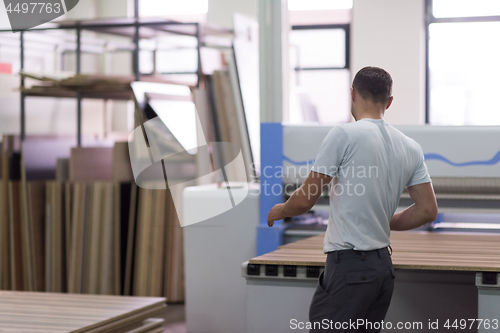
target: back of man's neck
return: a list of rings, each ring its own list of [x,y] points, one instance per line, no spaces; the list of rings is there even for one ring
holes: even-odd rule
[[[368,119],[379,120],[383,119],[383,115],[381,114],[362,114],[357,117],[356,116],[356,121],[358,121],[364,119]]]

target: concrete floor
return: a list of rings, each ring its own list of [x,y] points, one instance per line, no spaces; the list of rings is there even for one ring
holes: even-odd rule
[[[167,304],[165,313],[161,316],[154,316],[165,319],[164,329],[163,333],[186,333],[185,312],[185,308],[184,304]]]

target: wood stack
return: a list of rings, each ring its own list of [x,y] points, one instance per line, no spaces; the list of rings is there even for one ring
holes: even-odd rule
[[[45,291],[48,286],[47,275],[51,273],[52,265],[61,255],[60,246],[57,238],[53,238],[55,233],[62,233],[61,226],[52,223],[52,216],[47,216],[48,211],[46,205],[49,200],[47,182],[56,177],[58,166],[57,162],[59,158],[69,157],[70,147],[74,144],[74,140],[70,138],[45,136],[29,136],[21,145],[21,183],[20,187],[21,203],[21,221],[20,225],[23,237],[22,241],[24,288],[20,290],[33,291]],[[59,213],[52,210],[50,215]],[[51,249],[54,244],[57,248]]]
[[[18,136],[4,136],[2,144],[2,173],[0,191],[0,288],[6,290],[62,292],[119,295],[171,296],[170,302],[184,301],[182,238],[182,232],[169,191],[139,189],[134,183],[128,155],[128,143],[118,143],[113,147],[88,147],[72,148],[74,143],[63,138],[47,137],[27,137],[21,145]]]
[[[23,288],[22,268],[22,257],[19,252],[21,247],[21,237],[19,228],[20,220],[19,190],[20,172],[20,142],[19,137],[12,135],[4,135],[2,142],[2,179],[0,193],[0,264],[0,288],[17,290]]]
[[[180,186],[173,190],[168,191],[171,195],[168,199],[167,218],[168,222],[167,226],[165,258],[165,272],[171,272],[165,276],[164,283],[164,295],[172,302],[184,302],[184,259],[183,229],[181,226],[180,221],[182,218],[182,207],[174,206],[174,198],[176,198],[175,202],[182,202],[178,198],[182,197],[184,186]]]
[[[69,164],[69,180],[73,182],[78,181],[89,181],[108,180],[112,180],[113,176],[113,147],[78,147],[71,149],[71,156]]]
[[[166,207],[166,191],[157,190],[139,189],[139,201],[137,222],[137,234],[135,266],[136,267],[134,279],[134,294],[142,296],[157,296],[161,294],[162,281],[164,277],[164,272],[163,268],[164,262]]]
[[[135,225],[130,228],[131,232],[136,232],[135,239],[136,250],[135,255],[133,282],[133,294],[141,296],[166,296],[169,302],[179,302],[184,301],[183,268],[183,254],[182,231],[172,199],[169,191],[144,189],[138,189],[139,201]],[[131,235],[129,239],[135,237]]]
[[[32,181],[26,183],[22,182],[23,206],[21,213],[23,244],[22,250],[24,266],[24,290],[35,291],[43,291],[45,287],[45,258],[44,254],[45,246],[45,189],[45,182],[39,181]]]
[[[81,93],[82,97],[95,98],[104,98],[123,99],[127,100],[132,98],[132,91],[130,85],[136,79],[132,76],[116,76],[94,75],[86,75],[78,74],[72,77],[61,79],[52,78],[24,72],[18,73],[25,78],[33,79],[38,83],[28,88],[20,88],[26,95],[39,96],[70,97],[76,97],[77,90]]]
[[[46,182],[46,242],[45,255],[46,263],[45,267],[46,275],[46,282],[45,291],[60,292],[67,290],[67,271],[69,256],[69,241],[66,235],[70,235],[70,220],[66,218],[66,208],[65,201],[66,187],[63,182],[53,181]]]
[[[245,182],[252,180],[255,176],[253,162],[246,117],[243,104],[236,66],[233,53],[229,51],[225,53],[225,58],[229,69],[220,71],[214,71],[212,75],[207,76],[204,88],[193,89],[193,98],[207,142],[227,142],[232,143],[241,150],[246,169],[230,166],[226,169],[228,181]],[[232,154],[224,151],[222,155],[231,156]],[[219,165],[225,165],[223,156]]]
[[[86,183],[78,182],[73,185],[73,204],[72,208],[70,252],[68,283],[68,292],[73,293],[108,294],[115,295],[120,294],[119,261],[118,243],[119,227],[117,220],[113,215],[114,211],[113,202],[116,194],[114,184],[110,182],[102,182]]]

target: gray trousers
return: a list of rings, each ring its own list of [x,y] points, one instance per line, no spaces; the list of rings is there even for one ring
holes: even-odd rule
[[[395,275],[389,250],[385,248],[380,250],[366,251],[342,250],[328,253],[324,271],[319,275],[318,285],[310,305],[309,320],[314,326],[309,333],[330,332],[380,332],[380,326],[378,326],[385,317],[392,297]]]

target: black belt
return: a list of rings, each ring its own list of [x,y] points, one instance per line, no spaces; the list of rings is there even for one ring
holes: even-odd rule
[[[364,251],[360,250],[348,249],[342,250],[338,250],[326,252],[327,256],[329,254],[333,254],[335,257],[335,262],[338,263],[339,261],[339,256],[342,255],[353,254],[360,255],[363,262],[366,258],[366,255],[370,253],[378,253],[379,257],[380,257],[383,250],[387,250],[392,257],[392,248],[389,244],[389,246],[379,249]]]

